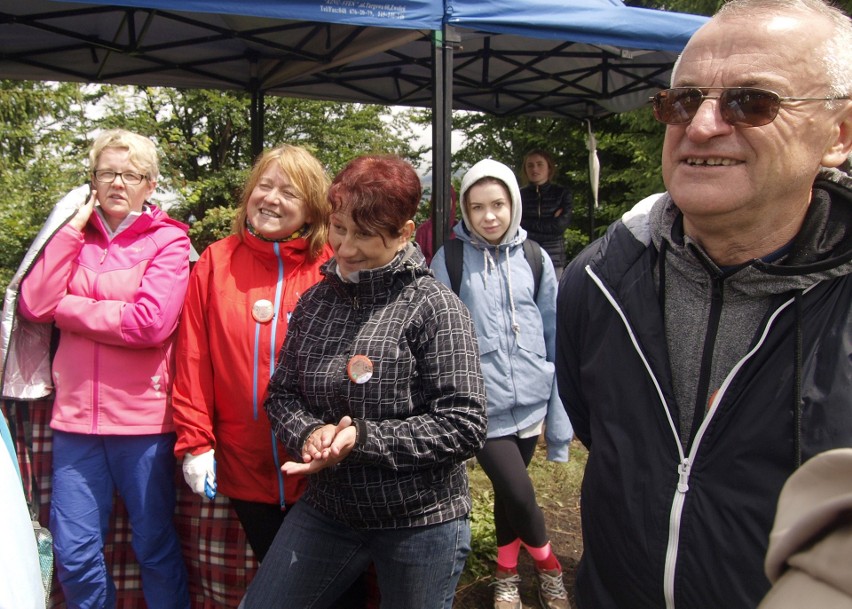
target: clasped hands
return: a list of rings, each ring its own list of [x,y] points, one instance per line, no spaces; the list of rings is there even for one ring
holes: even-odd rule
[[[302,463],[291,461],[285,462],[281,467],[281,471],[286,474],[298,474],[302,475],[315,473],[327,467],[335,465],[347,457],[355,445],[356,437],[356,430],[351,417],[347,415],[341,418],[340,422],[336,424],[326,424],[313,431],[306,440],[302,448]]]

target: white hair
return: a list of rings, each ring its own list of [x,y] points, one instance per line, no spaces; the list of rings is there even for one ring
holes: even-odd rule
[[[827,20],[833,27],[833,35],[822,42],[821,57],[816,58],[822,62],[829,81],[829,96],[834,97],[844,97],[852,95],[852,71],[849,67],[852,63],[852,19],[841,10],[822,0],[729,0],[719,10],[713,18],[759,18],[759,13],[776,15],[780,13],[804,13],[819,16]],[[677,58],[672,73],[674,79],[681,57]],[[829,108],[833,105],[830,101]]]
[[[833,25],[833,35],[822,42],[821,59],[828,77],[831,96],[842,97],[852,94],[852,73],[849,68],[852,63],[852,20],[844,12],[823,0],[729,0],[715,15],[722,18],[743,16],[754,17],[755,13],[768,12],[773,14],[784,13],[809,13],[823,18]]]

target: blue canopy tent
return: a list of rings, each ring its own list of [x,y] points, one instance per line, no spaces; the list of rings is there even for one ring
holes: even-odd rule
[[[706,21],[706,17],[628,7],[620,0],[536,0],[529,2],[506,0],[447,0],[447,24],[459,27],[461,50],[453,72],[453,99],[493,114],[559,115],[585,120],[588,128],[589,167],[594,206],[597,201],[599,165],[591,120],[600,115],[631,110],[645,104],[651,92],[667,86],[673,62],[692,34]],[[436,249],[448,229],[446,208],[444,204],[435,214]],[[449,201],[449,183],[437,201]]]
[[[666,86],[676,53],[705,19],[690,15],[626,7],[618,0],[399,0],[395,2],[346,0],[94,0],[86,2],[47,0],[0,0],[0,78],[242,90],[252,93],[253,151],[263,148],[263,98],[269,95],[433,108],[433,175],[437,240],[446,235],[449,194],[451,109],[475,110],[500,115],[531,114],[587,119],[639,107],[653,90]]]
[[[679,51],[692,33],[706,18],[692,15],[629,7],[619,0],[538,0],[527,2],[492,0],[485,2],[448,0],[447,5],[448,22],[475,30],[514,34],[537,38],[548,38],[599,45],[608,45],[628,48]]]

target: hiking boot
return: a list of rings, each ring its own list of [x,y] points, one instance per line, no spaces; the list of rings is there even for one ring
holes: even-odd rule
[[[539,586],[538,591],[540,604],[545,609],[570,609],[567,593],[562,578],[562,571],[558,569],[547,571],[537,571]]]
[[[495,586],[494,601],[494,609],[523,609],[519,593],[520,577],[518,573],[512,573],[498,570],[495,575],[490,585]]]

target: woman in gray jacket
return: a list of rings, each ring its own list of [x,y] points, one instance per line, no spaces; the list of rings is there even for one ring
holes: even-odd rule
[[[489,158],[474,165],[463,178],[461,189],[462,222],[454,228],[457,240],[462,243],[463,261],[458,293],[471,312],[477,332],[488,401],[488,431],[486,445],[476,456],[494,486],[494,516],[498,549],[494,609],[521,609],[517,564],[522,544],[535,561],[539,583],[539,601],[547,609],[568,609],[568,601],[562,578],[562,568],[550,545],[543,516],[527,468],[532,459],[540,435],[544,427],[550,461],[566,461],[573,430],[558,395],[555,382],[555,313],[557,285],[551,260],[543,250],[540,282],[536,283],[532,260],[525,260],[525,230],[520,227],[521,203],[517,182],[510,168]],[[437,278],[450,286],[448,250],[446,245],[436,253],[432,266]]]

